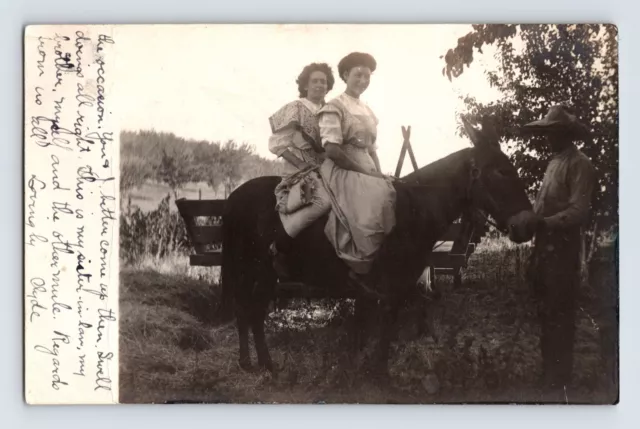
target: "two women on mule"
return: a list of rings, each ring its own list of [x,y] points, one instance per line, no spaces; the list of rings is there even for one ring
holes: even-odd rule
[[[362,276],[368,273],[376,253],[385,237],[395,225],[395,191],[390,178],[382,174],[377,154],[377,128],[378,120],[369,106],[360,99],[361,94],[368,88],[371,76],[377,65],[375,60],[370,54],[354,52],[343,58],[338,65],[339,75],[346,84],[346,91],[319,108],[316,114],[317,126],[308,129],[314,143],[320,142],[324,156],[313,157],[313,165],[301,165],[296,173],[284,178],[276,190],[277,204],[284,230],[279,232],[272,248],[274,255],[274,266],[281,278],[287,278],[286,254],[290,249],[293,238],[303,229],[329,211],[329,219],[325,228],[325,234],[339,257],[350,267],[352,277],[363,286]],[[299,147],[293,138],[288,137],[277,140],[276,134],[283,128],[277,125],[287,121],[274,121],[278,113],[271,118],[274,134],[270,143],[271,152],[278,154],[287,153],[282,148]],[[313,74],[320,74],[319,65],[309,65],[317,69],[305,81],[304,70],[298,81],[302,89],[313,87]],[[334,85],[331,70],[324,70],[327,91]],[[271,144],[280,141],[283,145]]]

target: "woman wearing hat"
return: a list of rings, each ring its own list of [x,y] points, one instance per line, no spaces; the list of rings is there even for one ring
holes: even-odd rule
[[[543,119],[529,123],[524,128],[542,133],[553,154],[544,176],[543,182],[533,209],[538,217],[534,248],[529,269],[529,274],[539,306],[539,316],[541,327],[540,343],[543,360],[543,384],[552,401],[564,401],[572,371],[577,292],[580,282],[582,229],[588,218],[593,192],[596,184],[595,171],[590,160],[573,143],[589,134],[586,128],[565,106],[553,106]]]
[[[339,62],[338,69],[340,77],[346,84],[346,91],[327,103],[318,113],[321,140],[327,157],[321,168],[322,176],[332,201],[332,210],[325,232],[340,258],[344,260],[351,269],[352,278],[360,280],[359,276],[369,272],[374,257],[384,238],[391,230],[395,224],[395,190],[389,178],[382,174],[376,150],[378,119],[361,97],[369,86],[371,75],[376,69],[376,61],[370,54],[355,52],[346,56]]]

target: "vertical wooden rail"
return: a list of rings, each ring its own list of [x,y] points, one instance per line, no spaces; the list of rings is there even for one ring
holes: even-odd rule
[[[403,144],[398,162],[395,173],[395,177],[399,177],[401,173],[402,168],[407,151],[409,152],[410,159],[415,172],[418,168],[418,166],[410,142],[411,126],[406,127],[402,126]]]

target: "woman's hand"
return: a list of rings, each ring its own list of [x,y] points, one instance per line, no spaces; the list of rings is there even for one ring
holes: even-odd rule
[[[385,175],[385,174],[375,171],[370,173],[371,176],[383,179],[391,184],[397,179],[393,176]]]
[[[286,149],[282,154],[281,156],[286,160],[297,168],[297,169],[302,170],[307,168],[311,165],[307,163],[296,156],[288,149]]]
[[[346,170],[349,170],[368,175],[372,172],[368,171],[359,164],[353,161],[343,150],[340,145],[331,143],[327,143],[325,146],[326,156],[334,162],[337,166]]]

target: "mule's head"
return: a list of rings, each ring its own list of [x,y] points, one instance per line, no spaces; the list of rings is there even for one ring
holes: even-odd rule
[[[496,221],[498,228],[507,233],[512,241],[519,243],[529,241],[533,235],[532,229],[525,226],[531,224],[535,218],[531,204],[516,169],[507,156],[501,149],[498,135],[489,120],[483,120],[481,130],[474,128],[463,116],[463,124],[474,146],[473,154],[469,160],[469,198],[473,206],[489,214]]]

